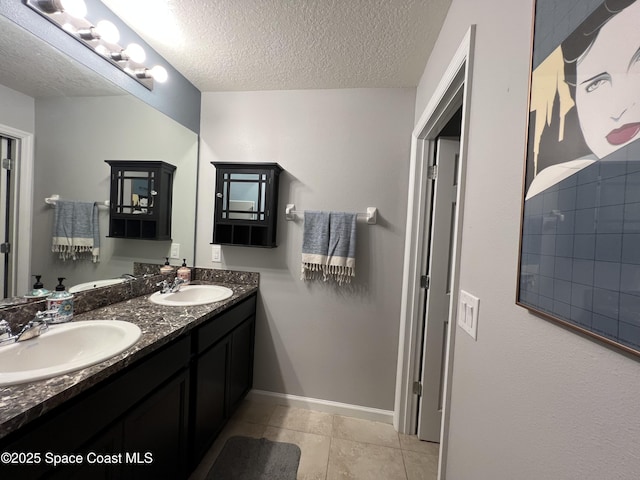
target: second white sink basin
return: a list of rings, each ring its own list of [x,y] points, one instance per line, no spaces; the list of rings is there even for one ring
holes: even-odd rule
[[[179,292],[165,293],[156,292],[149,297],[149,300],[154,303],[167,306],[192,306],[201,305],[221,301],[231,297],[234,291],[226,287],[215,285],[187,285],[180,288]]]
[[[140,338],[141,330],[137,325],[128,322],[113,320],[96,320],[92,321],[79,321],[51,326],[37,338],[0,346],[0,386],[24,383],[48,378],[84,368],[108,359],[120,353],[134,344]]]
[[[87,282],[75,285],[69,288],[69,293],[76,293],[97,288],[119,284],[124,283],[127,279],[119,278],[111,279],[98,280],[90,282]]]

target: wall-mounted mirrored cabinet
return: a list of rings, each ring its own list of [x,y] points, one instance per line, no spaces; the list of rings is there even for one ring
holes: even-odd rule
[[[282,168],[276,163],[245,163],[211,162],[216,169],[215,206],[213,240],[213,244],[276,248],[277,205],[278,201],[278,181]]]
[[[171,240],[171,221],[173,177],[176,166],[160,161],[141,161],[105,160],[111,167],[109,237],[155,240]]]

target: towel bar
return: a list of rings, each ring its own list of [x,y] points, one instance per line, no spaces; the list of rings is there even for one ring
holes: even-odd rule
[[[364,216],[367,224],[372,225],[377,223],[377,207],[367,207],[366,212],[358,212],[357,215],[360,216]],[[296,215],[305,212],[295,210],[295,204],[286,204],[285,214],[286,220],[291,221],[296,219]]]
[[[45,203],[51,205],[55,205],[60,199],[60,195],[56,194],[53,194],[49,197],[45,198]],[[100,202],[96,202],[100,208],[101,207],[104,206],[109,207],[110,202],[107,200]]]

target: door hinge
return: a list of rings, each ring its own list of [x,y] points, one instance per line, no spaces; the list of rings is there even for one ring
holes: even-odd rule
[[[420,287],[428,290],[430,282],[430,277],[427,275],[422,275],[420,278]]]
[[[421,396],[422,394],[422,386],[421,382],[417,381],[416,380],[413,384],[413,394]]]
[[[11,244],[7,242],[0,244],[0,254],[3,254],[10,253],[11,249]]]
[[[433,165],[428,167],[427,178],[431,180],[436,179],[437,177],[438,170],[438,166],[437,165]]]
[[[3,160],[2,158],[2,168],[7,170],[11,170],[13,167],[14,163],[13,159],[8,158],[4,158]]]

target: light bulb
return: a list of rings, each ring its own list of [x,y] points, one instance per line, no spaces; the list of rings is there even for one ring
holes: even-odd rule
[[[131,43],[126,47],[125,52],[128,57],[133,61],[137,63],[141,63],[145,61],[146,55],[144,50],[139,44]]]
[[[87,13],[87,8],[84,0],[60,0],[60,3],[64,11],[70,15],[76,18],[84,18]]]
[[[157,65],[150,69],[150,73],[154,80],[158,81],[159,83],[163,83],[167,81],[168,77],[168,74],[165,68],[159,65]]]
[[[107,42],[114,44],[118,42],[120,38],[119,32],[116,26],[111,22],[106,20],[102,20],[97,23],[96,28],[102,39]]]

